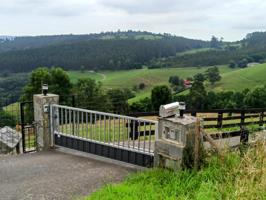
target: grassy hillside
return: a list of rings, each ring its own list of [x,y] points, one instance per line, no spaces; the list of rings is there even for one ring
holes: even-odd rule
[[[103,79],[101,75],[92,71],[81,72],[77,71],[71,71],[69,72],[68,73],[68,74],[71,80],[71,82],[76,83],[78,79],[83,78],[88,78],[88,77],[93,79],[97,81],[102,81],[102,79]]]
[[[176,75],[183,78],[191,77],[197,73],[204,72],[207,68],[177,68],[155,69],[123,70],[125,71],[105,71],[98,73],[88,72],[84,73],[71,71],[69,73],[71,80],[75,82],[79,77],[89,77],[102,82],[103,83],[103,87],[107,89],[112,88],[132,88],[136,85],[137,86],[141,83],[145,83],[146,87],[144,90],[138,90],[135,98],[129,100],[129,102],[133,102],[145,97],[149,96],[151,90],[155,85],[168,84],[169,76]],[[252,88],[266,84],[266,80],[265,76],[266,72],[266,64],[262,64],[242,69],[236,68],[237,69],[232,69],[226,66],[220,66],[219,68],[222,76],[222,80],[211,87],[207,82],[207,85],[208,90],[221,91],[229,90],[240,91],[244,90],[246,88],[252,89]]]
[[[208,88],[218,91],[228,90],[241,91],[246,88],[252,89],[254,87],[266,84],[266,64],[260,64],[262,65],[257,65],[255,66],[237,70],[238,71],[229,71],[225,73],[222,74],[222,80],[218,83],[216,84],[214,88],[210,87]]]
[[[138,100],[145,97],[149,96],[152,88],[157,85],[168,84],[168,80],[170,76],[177,75],[182,78],[192,77],[197,73],[203,72],[208,68],[206,67],[198,68],[194,67],[189,68],[171,68],[149,69],[146,68],[142,69],[131,70],[111,71],[101,71],[97,72],[91,71],[87,71],[83,72],[79,71],[69,71],[67,72],[71,80],[74,84],[80,78],[86,78],[88,77],[98,81],[101,81],[104,89],[117,88],[128,88],[133,89],[134,86],[137,86],[141,83],[145,83],[146,86],[144,90],[137,90],[135,98],[129,100],[130,103]],[[222,76],[222,80],[211,87],[207,82],[206,85],[209,90],[219,91],[230,90],[241,91],[246,88],[250,88],[251,89],[257,86],[266,84],[266,80],[265,76],[266,72],[266,64],[262,64],[242,69],[236,68],[237,69],[232,69],[226,66],[219,66],[220,72]],[[18,74],[18,76],[13,75],[9,76],[15,78],[23,74]],[[4,78],[0,78],[0,84],[2,79]]]
[[[200,52],[204,52],[212,50],[211,48],[198,48],[200,49],[195,49],[186,51],[179,53],[175,54],[178,56],[187,55],[195,54]]]
[[[144,199],[150,200],[154,199],[159,200],[167,199],[186,200],[190,199],[201,200],[224,199],[239,200],[262,199],[266,199],[266,159],[265,145],[259,144],[254,149],[250,148],[243,156],[238,152],[225,153],[225,156],[221,157],[213,156],[207,161],[206,166],[197,172],[188,170],[176,172],[160,169],[147,170],[141,173],[133,174],[122,183],[118,184],[110,184],[92,194],[92,195],[83,199],[92,200],[108,200],[116,199],[114,200],[127,199],[133,200]]]
[[[141,83],[145,83],[146,87],[144,90],[138,90],[136,98],[130,99],[130,102],[133,102],[142,98],[149,96],[151,90],[154,86],[164,84],[168,84],[168,80],[170,76],[177,75],[182,78],[191,77],[197,73],[203,72],[208,68],[204,67],[205,68],[175,68],[153,69],[146,69],[148,68],[135,70],[111,71],[104,71],[97,73],[91,72],[85,72],[85,73],[74,71],[69,71],[68,73],[70,77],[73,82],[77,81],[78,78],[83,77],[89,77],[94,79],[103,83],[103,87],[107,89],[114,88],[132,88],[139,85]],[[226,73],[236,70],[230,68],[226,66],[221,66],[219,67],[221,74]]]

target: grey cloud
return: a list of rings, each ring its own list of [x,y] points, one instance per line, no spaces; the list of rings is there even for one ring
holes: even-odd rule
[[[21,15],[19,14],[28,15],[32,14],[37,15],[59,16],[61,17],[76,16],[77,16],[92,10],[91,3],[87,1],[81,0],[72,1],[56,0],[2,0],[0,8],[0,14],[12,14]]]
[[[216,1],[212,0],[0,0],[0,24],[1,30],[0,35],[5,34],[41,34],[86,33],[122,29],[146,30],[156,32],[168,32],[179,35],[195,38],[209,39],[211,35],[223,36],[227,39],[233,40],[238,39],[247,33],[256,30],[265,28],[266,15],[264,14],[266,9],[266,0],[220,0]]]
[[[245,31],[252,31],[250,30],[254,31],[258,31],[263,30],[265,31],[266,29],[266,25],[264,24],[241,24],[233,26],[234,29],[239,29]]]
[[[159,13],[176,12],[183,11],[185,10],[189,12],[189,11],[194,10],[201,9],[207,6],[212,7],[212,1],[208,0],[201,0],[190,2],[192,1],[174,0],[144,0],[146,1],[140,0],[107,0],[109,1],[103,0],[99,0],[99,1],[103,6],[108,7],[114,9],[121,10],[131,14],[142,14]]]

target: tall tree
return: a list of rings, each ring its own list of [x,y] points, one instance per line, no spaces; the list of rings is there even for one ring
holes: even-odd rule
[[[127,114],[129,110],[129,106],[127,101],[128,99],[128,95],[125,90],[119,89],[112,89],[107,92],[108,98],[110,99],[111,105],[111,111],[120,114]]]
[[[50,93],[54,93],[59,95],[63,98],[65,95],[69,95],[71,92],[72,85],[71,84],[70,79],[67,74],[63,69],[59,68],[54,68],[50,69],[43,67],[42,68],[38,68],[31,73],[29,82],[24,88],[23,94],[22,97],[23,100],[32,100],[33,95],[36,94],[40,94],[42,91],[42,84],[48,84]]]
[[[179,85],[180,81],[180,78],[177,76],[170,76],[168,82],[171,84],[175,86]]]
[[[207,78],[213,86],[215,84],[213,83],[220,81],[221,79],[221,78],[218,67],[211,67],[213,68],[208,68],[210,69],[206,70],[205,74]]]
[[[220,46],[220,42],[217,37],[213,36],[212,37],[210,43],[210,47],[213,48],[219,48]]]
[[[229,67],[231,68],[235,68],[237,64],[236,63],[234,60],[231,60],[229,63]]]
[[[266,107],[266,86],[262,87],[256,87],[253,91],[249,91],[246,95],[244,99],[245,105],[248,107],[258,108],[262,108]]]
[[[151,101],[151,99],[147,97],[145,98],[144,98],[138,101],[131,104],[130,107],[131,112],[148,112],[153,111]]]
[[[102,84],[101,83],[89,78],[80,78],[75,86],[75,91],[78,98],[77,106],[80,107],[87,109],[101,111],[110,111],[111,109],[111,104],[108,97],[105,93],[102,88]]]
[[[190,101],[189,103],[191,108],[198,109],[202,109],[204,108],[206,95],[207,94],[204,85],[204,81],[205,79],[203,74],[196,74],[194,77],[194,81],[191,88],[190,89],[189,97]]]
[[[172,95],[171,91],[169,87],[165,85],[160,85],[162,86],[156,86],[152,89],[151,100],[152,106],[155,111],[159,110],[160,106],[171,102],[172,100]]]

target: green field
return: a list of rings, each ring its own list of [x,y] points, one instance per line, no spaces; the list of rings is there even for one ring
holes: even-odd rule
[[[146,69],[148,68],[134,70],[112,71],[102,71],[98,73],[90,72],[86,72],[84,73],[76,71],[72,71],[68,72],[70,77],[73,82],[76,82],[78,78],[85,77],[89,77],[94,79],[103,83],[103,87],[107,89],[114,88],[132,88],[139,85],[141,83],[145,83],[146,87],[144,90],[138,90],[135,98],[129,100],[129,102],[133,102],[145,97],[149,96],[152,88],[157,85],[168,84],[168,80],[170,76],[176,75],[182,78],[192,77],[197,73],[203,72],[208,68],[206,67],[198,68],[194,68],[176,68]],[[231,69],[226,66],[220,66],[219,69],[222,74],[234,71],[236,69]]]
[[[222,79],[219,83],[215,84],[214,90],[217,91],[232,90],[237,91],[241,91],[245,89],[246,88],[252,89],[257,86],[265,85],[266,83],[266,64],[261,64],[255,66],[237,70],[238,71],[231,71],[222,74]]]
[[[203,52],[213,50],[210,48],[201,48],[197,49],[194,49],[182,52],[176,54],[177,56],[181,56],[189,54],[195,54],[199,52]]]
[[[83,72],[77,71],[69,71],[67,72],[71,80],[74,84],[80,78],[91,78],[98,81],[101,81],[104,89],[126,88],[133,89],[134,85],[136,88],[141,83],[145,83],[146,86],[144,90],[137,90],[136,97],[129,100],[129,103],[131,103],[145,97],[149,96],[152,88],[157,85],[168,84],[168,80],[170,76],[176,75],[182,78],[193,77],[197,73],[201,73],[205,71],[209,67],[203,67],[199,68],[193,67],[188,68],[172,68],[150,69],[145,68],[143,69],[130,70],[114,71],[102,71],[98,72],[88,71]],[[222,76],[222,80],[211,87],[207,82],[206,85],[209,90],[219,91],[230,90],[241,91],[246,88],[250,88],[251,89],[257,86],[266,84],[266,64],[261,64],[259,65],[242,69],[232,69],[226,66],[219,66],[220,72]]]
[[[97,73],[89,71],[87,71],[83,73],[84,72],[75,71],[71,71],[69,72],[68,73],[68,74],[71,80],[71,82],[75,82],[73,83],[77,82],[78,79],[82,78],[86,78],[88,77],[98,81],[102,81],[103,77],[102,79],[102,76]]]
[[[201,73],[205,71],[207,67],[198,68],[192,67],[190,68],[174,68],[152,69],[140,69],[134,70],[112,71],[103,71],[98,73],[90,72],[80,73],[82,72],[72,71],[68,72],[71,79],[74,83],[79,77],[89,77],[102,82],[105,89],[116,88],[132,88],[139,85],[141,83],[145,83],[146,87],[144,90],[138,90],[136,93],[136,97],[129,100],[129,103],[135,102],[142,98],[149,96],[152,88],[157,85],[168,84],[168,80],[170,76],[177,75],[182,78],[191,77],[197,73]],[[231,90],[236,91],[241,91],[247,88],[252,89],[257,86],[266,85],[266,64],[261,64],[255,66],[242,69],[232,69],[226,66],[219,66],[220,72],[222,77],[221,81],[212,86],[208,83],[206,83],[208,90],[221,91]]]

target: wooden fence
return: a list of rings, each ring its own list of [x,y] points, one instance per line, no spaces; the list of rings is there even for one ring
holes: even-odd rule
[[[248,109],[224,109],[202,110],[185,110],[184,113],[190,115],[203,118],[204,122],[204,128],[205,132],[209,133],[212,138],[215,139],[225,138],[239,136],[246,138],[247,132],[251,131],[261,130],[266,122],[264,118],[266,115],[266,108],[250,108]],[[146,112],[144,113],[132,113],[129,115],[136,117],[155,117],[160,114],[157,112]]]

